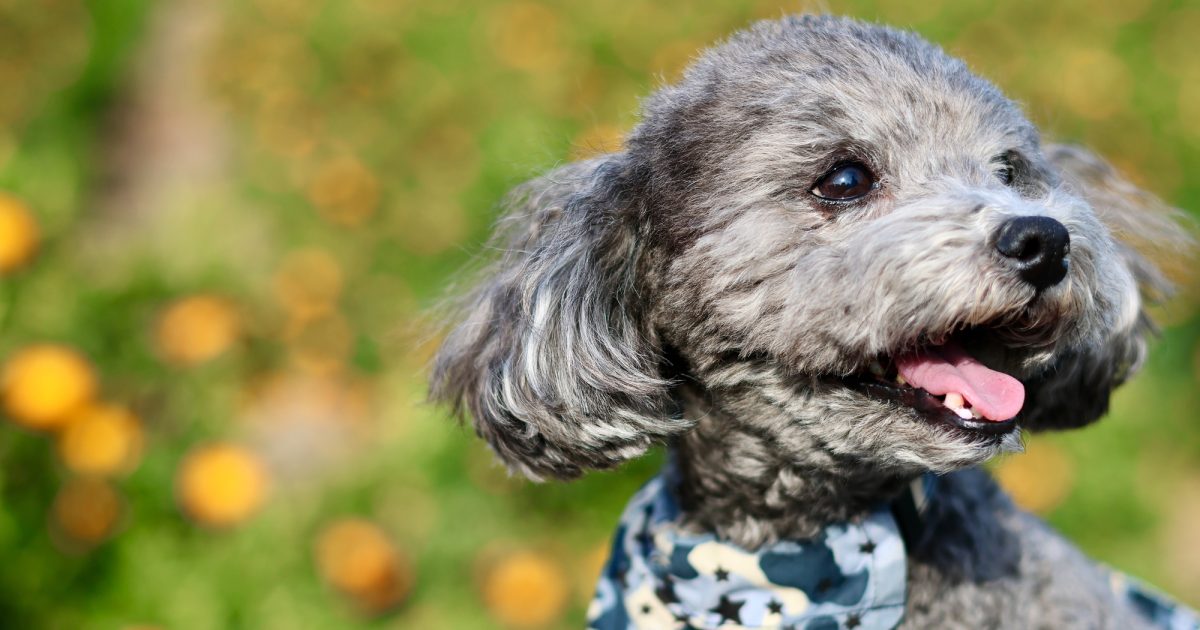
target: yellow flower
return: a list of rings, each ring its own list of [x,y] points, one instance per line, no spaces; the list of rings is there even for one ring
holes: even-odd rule
[[[19,423],[34,429],[44,430],[57,428],[73,413],[91,401],[96,391],[95,377],[87,360],[74,350],[60,345],[45,344],[31,346],[21,349],[9,358],[3,369],[2,384],[4,406],[10,416]]]
[[[505,557],[486,575],[483,586],[483,597],[488,610],[497,621],[511,627],[537,627],[549,624],[560,616],[567,601],[567,577],[555,562],[541,554],[522,550]]]
[[[143,440],[142,430],[137,418],[126,409],[110,405],[95,405],[72,417],[60,434],[58,441],[59,454],[65,466],[76,473],[105,476],[126,473],[132,470],[136,465],[141,453]]]
[[[230,526],[243,521],[257,511],[264,501],[268,492],[269,480],[265,467],[256,454],[242,447],[230,444],[214,444],[195,449],[186,457],[179,470],[177,481],[177,492],[181,505],[190,516],[202,524],[220,527]]]
[[[352,598],[354,602],[367,611],[378,612],[397,606],[411,590],[413,578],[410,566],[404,561],[383,531],[372,522],[362,519],[348,518],[333,523],[320,534],[315,549],[318,568],[325,579],[334,587]]]
[[[545,71],[555,68],[565,60],[566,52],[562,44],[562,26],[560,16],[545,5],[529,2],[515,2],[498,6],[486,18],[492,50],[501,62],[513,68],[528,71]]]
[[[274,289],[276,298],[292,315],[305,317],[326,312],[332,308],[340,296],[343,285],[343,277],[341,268],[337,260],[327,252],[319,249],[309,249],[292,252],[284,259],[274,277]]]
[[[92,546],[102,541],[113,531],[122,510],[122,502],[115,489],[102,480],[91,478],[78,478],[67,482],[56,497],[51,510],[52,522],[56,530],[66,538],[69,544]]]
[[[320,166],[308,186],[308,198],[328,221],[351,227],[359,225],[374,214],[380,198],[380,185],[375,175],[358,159],[351,157],[343,157],[328,161]]]
[[[240,329],[239,318],[233,306],[223,298],[211,295],[197,295],[182,299],[170,305],[161,316],[156,331],[156,344],[161,355],[170,362],[182,365],[194,365],[213,359],[227,350],[238,337]]]
[[[39,240],[39,228],[33,217],[25,205],[15,198],[0,193],[0,274],[11,272],[19,268],[29,261],[36,251]]]

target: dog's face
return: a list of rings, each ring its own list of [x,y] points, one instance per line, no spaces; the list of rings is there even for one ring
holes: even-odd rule
[[[1175,238],[1176,231],[1155,200],[1141,195],[1084,152],[1041,146],[1037,132],[1015,105],[959,62],[912,35],[842,19],[805,17],[761,24],[702,56],[681,82],[652,96],[625,152],[555,172],[518,192],[503,245],[508,251],[466,306],[465,322],[448,337],[435,374],[435,394],[471,411],[476,427],[505,461],[530,475],[572,476],[587,467],[607,467],[688,429],[696,420],[677,408],[680,388],[780,446],[799,462],[840,460],[898,476],[975,464],[1016,442],[1017,427],[1078,426],[1102,414],[1110,392],[1142,359],[1146,329],[1139,292],[1163,288],[1158,270],[1112,236],[1111,226]]]

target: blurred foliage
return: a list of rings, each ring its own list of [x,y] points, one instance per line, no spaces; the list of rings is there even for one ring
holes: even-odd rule
[[[638,98],[677,75],[696,50],[757,19],[812,8],[784,1],[634,1],[618,3],[345,0],[104,1],[0,0],[0,161],[0,393],[8,422],[0,432],[0,626],[19,628],[579,627],[610,531],[627,497],[658,465],[660,454],[570,485],[533,486],[508,478],[474,437],[423,403],[423,369],[433,346],[426,315],[485,236],[505,189],[560,162],[615,149],[636,118]],[[1093,145],[1140,183],[1181,207],[1199,209],[1200,113],[1200,9],[1182,0],[960,1],[862,2],[831,2],[820,8],[911,27],[963,57],[1020,101],[1052,137]],[[999,461],[997,473],[1022,504],[1042,513],[1093,555],[1200,605],[1200,426],[1197,411],[1200,366],[1200,287],[1184,261],[1166,261],[1183,285],[1181,297],[1158,313],[1167,327],[1143,376],[1117,396],[1111,418],[1082,432],[1031,438],[1029,454]]]

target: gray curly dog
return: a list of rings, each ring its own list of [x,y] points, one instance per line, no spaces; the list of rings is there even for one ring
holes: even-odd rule
[[[942,50],[910,33],[838,17],[802,16],[758,23],[697,58],[682,80],[651,95],[623,151],[558,168],[512,192],[491,249],[502,252],[465,296],[433,368],[433,397],[472,419],[475,430],[510,469],[534,479],[579,477],[585,470],[610,468],[665,443],[671,464],[633,500],[620,525],[588,622],[596,628],[744,627],[1083,628],[1196,627],[1195,615],[1091,561],[1034,516],[1019,511],[978,465],[1001,453],[1021,450],[1020,432],[1082,427],[1106,413],[1110,393],[1139,369],[1153,328],[1142,307],[1171,292],[1149,250],[1184,251],[1191,245],[1175,211],[1131,185],[1084,148],[1044,144],[1019,107]]]

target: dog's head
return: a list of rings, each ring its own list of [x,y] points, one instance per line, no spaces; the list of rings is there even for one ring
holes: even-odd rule
[[[1105,412],[1110,392],[1140,365],[1149,328],[1141,300],[1164,293],[1167,285],[1154,265],[1118,236],[1181,243],[1168,208],[1125,183],[1101,162],[1078,148],[1045,147],[1017,106],[955,59],[911,34],[836,17],[800,17],[759,24],[700,57],[680,82],[651,96],[624,152],[564,167],[515,191],[495,245],[504,252],[463,306],[463,320],[447,337],[435,367],[434,396],[470,413],[477,430],[507,464],[531,476],[573,477],[586,468],[610,467],[694,426],[678,402],[680,387],[808,460],[813,449],[896,474],[974,465],[1016,441],[1017,430],[1085,425]]]

